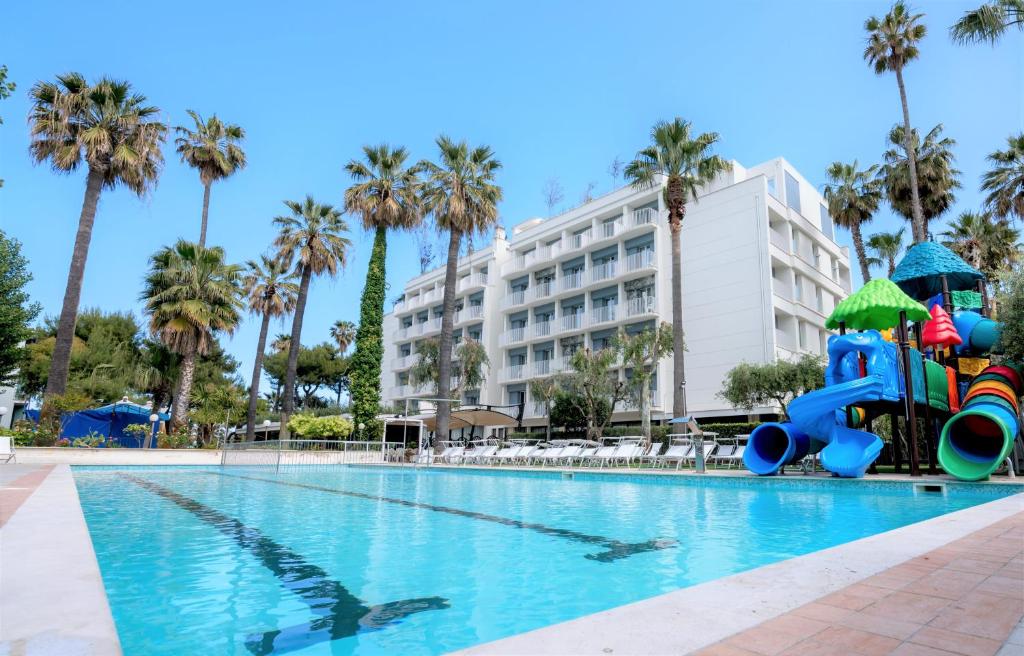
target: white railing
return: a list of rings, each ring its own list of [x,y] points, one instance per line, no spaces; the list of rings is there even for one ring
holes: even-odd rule
[[[586,232],[571,236],[570,241],[571,247],[576,250],[583,248],[591,242],[591,234],[590,230],[584,231]]]
[[[610,260],[598,265],[593,266],[591,270],[591,280],[594,282],[605,280],[615,277],[617,270],[617,266],[618,262],[614,260]]]
[[[436,317],[420,324],[421,330],[421,334],[426,334],[441,331],[442,317]]]
[[[538,376],[544,376],[552,373],[552,360],[538,360],[533,363],[533,375]]]
[[[527,364],[516,364],[506,367],[502,372],[501,379],[506,382],[509,381],[522,380],[525,376]]]
[[[546,336],[552,334],[552,325],[556,322],[550,320],[534,322],[534,336]]]
[[[366,434],[366,440],[317,440],[299,439],[228,443],[222,445],[221,466],[262,466],[278,470],[282,467],[293,466],[302,466],[354,464],[370,464],[390,462],[403,462],[406,445],[399,442],[383,442],[378,436]]]
[[[619,232],[623,226],[621,219],[618,220],[610,221],[603,223],[599,226],[599,232],[600,238],[605,239],[613,237]]]
[[[583,287],[585,271],[582,270],[563,276],[561,288],[564,291],[576,289]]]
[[[627,308],[626,312],[628,317],[632,317],[647,314],[652,314],[657,312],[655,297],[650,296],[635,298],[627,300]]]
[[[482,318],[483,314],[483,305],[470,305],[472,306],[465,307],[455,314],[455,323],[459,323]]]
[[[486,274],[480,273],[475,273],[460,279],[457,288],[459,292],[469,288],[482,286],[486,286],[488,278]]]
[[[571,314],[563,315],[560,319],[560,327],[561,331],[571,331],[583,329],[585,316],[583,313],[573,313]]]
[[[633,224],[638,226],[653,223],[657,217],[657,211],[653,208],[642,208],[633,211],[632,215],[633,219]]]
[[[592,311],[591,318],[591,324],[597,324],[613,321],[616,319],[616,305],[610,305],[603,307],[596,308]]]
[[[646,268],[653,268],[655,265],[655,255],[653,250],[646,249],[641,251],[627,255],[626,260],[626,270],[630,272]]]
[[[411,355],[397,357],[392,360],[392,369],[404,369],[414,364],[417,356],[414,354],[409,354]]]
[[[549,281],[547,282],[535,283],[535,285],[528,290],[528,300],[542,299],[550,296],[556,292],[556,285],[554,281]]]
[[[398,329],[394,332],[394,336],[396,340],[404,340],[408,338],[414,328],[412,325],[408,327],[402,327]]]
[[[403,300],[396,301],[393,305],[392,312],[395,313],[399,313],[405,310],[406,306],[406,302],[403,298]]]
[[[506,308],[523,304],[526,299],[526,290],[521,290],[519,291],[514,291],[507,294],[502,300],[501,307]]]
[[[523,341],[526,337],[527,326],[512,328],[502,333],[500,340],[503,346],[521,341]]]

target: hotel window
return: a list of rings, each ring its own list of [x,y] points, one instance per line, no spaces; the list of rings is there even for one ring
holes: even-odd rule
[[[823,292],[822,288],[815,286],[816,303],[816,307],[819,312],[822,312],[824,308],[824,301]]]
[[[832,279],[838,283],[840,275],[839,270],[839,263],[838,259],[832,259]]]
[[[795,178],[787,172],[785,172],[785,183],[786,205],[800,213],[801,210],[800,199],[800,193],[799,184]]]
[[[813,261],[815,268],[820,270],[821,260],[821,254],[819,246],[815,243],[812,247],[812,253]]]
[[[822,204],[820,208],[821,230],[831,241],[835,241],[834,230],[834,225],[830,215],[826,206]]]
[[[798,321],[797,329],[798,335],[798,342],[800,350],[806,350],[806,325],[804,322]]]
[[[517,390],[513,391],[508,391],[508,403],[511,405],[516,405],[521,404],[525,402],[525,392],[522,390]]]
[[[799,302],[803,302],[802,278],[798,275],[794,275],[794,292],[795,300]]]
[[[800,241],[800,234],[795,228],[792,232],[791,243],[791,249],[792,253],[797,254],[799,253]]]
[[[776,186],[776,180],[774,176],[767,178],[767,186],[768,192],[772,197],[778,198]]]

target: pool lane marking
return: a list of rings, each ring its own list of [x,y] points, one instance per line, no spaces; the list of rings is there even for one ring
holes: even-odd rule
[[[200,502],[150,481],[131,475],[120,476],[186,510],[234,540],[241,548],[254,556],[279,579],[282,586],[302,599],[317,618],[306,623],[247,637],[246,646],[251,653],[261,656],[286,653],[308,647],[316,643],[352,636],[362,630],[377,630],[415,613],[450,608],[448,600],[437,596],[403,600],[372,606],[354,596],[340,583],[330,578],[328,573],[299,554],[265,535],[261,531]]]
[[[590,535],[567,529],[556,528],[537,523],[518,520],[477,512],[407,500],[308,484],[275,480],[256,477],[207,471],[201,473],[248,480],[325,492],[362,499],[389,503],[485,521],[584,543],[602,546],[607,550],[597,553],[586,554],[585,558],[601,562],[611,562],[637,554],[656,551],[677,546],[677,541],[666,539],[654,539],[637,543],[627,543],[601,536]]]

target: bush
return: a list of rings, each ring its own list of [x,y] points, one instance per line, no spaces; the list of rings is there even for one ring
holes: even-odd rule
[[[567,393],[557,395],[552,405],[550,418],[552,427],[563,427],[567,432],[580,431],[585,431],[587,424],[586,414],[579,408],[585,404],[573,400],[573,396]],[[606,402],[600,406],[596,423],[600,424],[605,422],[610,411],[610,405]],[[605,435],[609,434],[605,429]]]
[[[343,440],[352,434],[354,428],[352,421],[340,416],[318,417],[304,413],[291,416],[288,425],[289,429],[295,436],[312,439],[319,439],[332,438]]]
[[[171,449],[190,448],[192,444],[191,436],[184,430],[168,434],[164,433],[158,434],[157,447],[161,449]]]

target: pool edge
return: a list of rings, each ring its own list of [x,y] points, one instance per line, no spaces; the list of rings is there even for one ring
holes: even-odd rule
[[[23,653],[32,656],[119,656],[122,651],[103,581],[70,466],[65,464],[55,466],[0,530],[0,587],[4,592],[0,597],[0,646],[8,646],[13,654]]]
[[[639,654],[691,653],[890,568],[927,553],[1024,511],[1024,493],[1020,493],[794,558],[589,615],[453,652],[458,656],[502,654],[596,654],[620,653]]]

